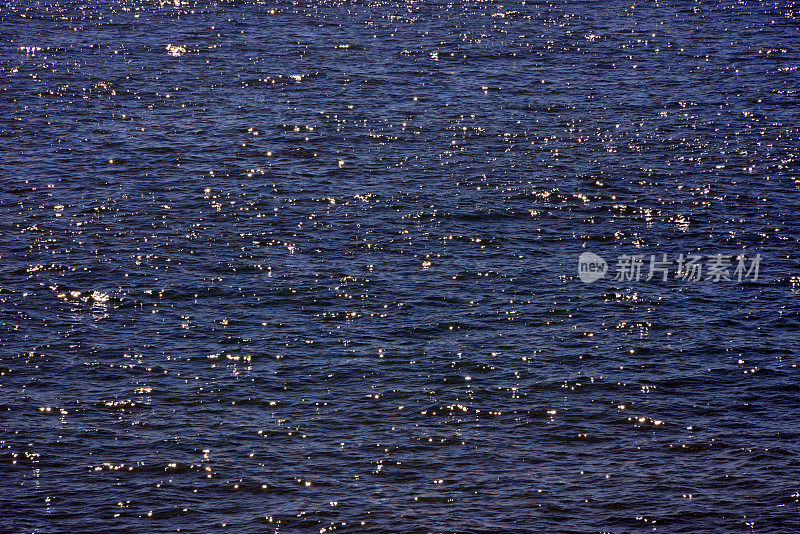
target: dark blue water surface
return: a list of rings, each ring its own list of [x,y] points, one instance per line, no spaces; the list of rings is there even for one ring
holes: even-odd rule
[[[414,533],[569,532],[800,532],[800,39],[800,4],[793,1],[428,1],[288,2],[2,1],[0,21],[0,532],[218,532]],[[619,255],[762,255],[759,277],[729,280],[614,280],[616,259]],[[578,278],[577,257],[588,250],[608,260],[609,276],[588,285]]]

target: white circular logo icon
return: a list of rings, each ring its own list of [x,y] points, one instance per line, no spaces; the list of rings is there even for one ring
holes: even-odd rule
[[[583,252],[578,259],[578,274],[581,281],[588,284],[605,277],[608,270],[608,266],[605,260],[601,257],[591,252]]]

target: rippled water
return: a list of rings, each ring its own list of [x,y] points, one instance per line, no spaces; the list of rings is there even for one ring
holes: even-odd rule
[[[232,532],[800,532],[800,433],[798,428],[800,141],[800,5],[793,1],[493,2],[5,2],[0,7],[0,526],[2,532],[213,532],[226,525]],[[758,281],[579,281],[575,262],[584,250],[612,259],[622,254],[762,254]]]

